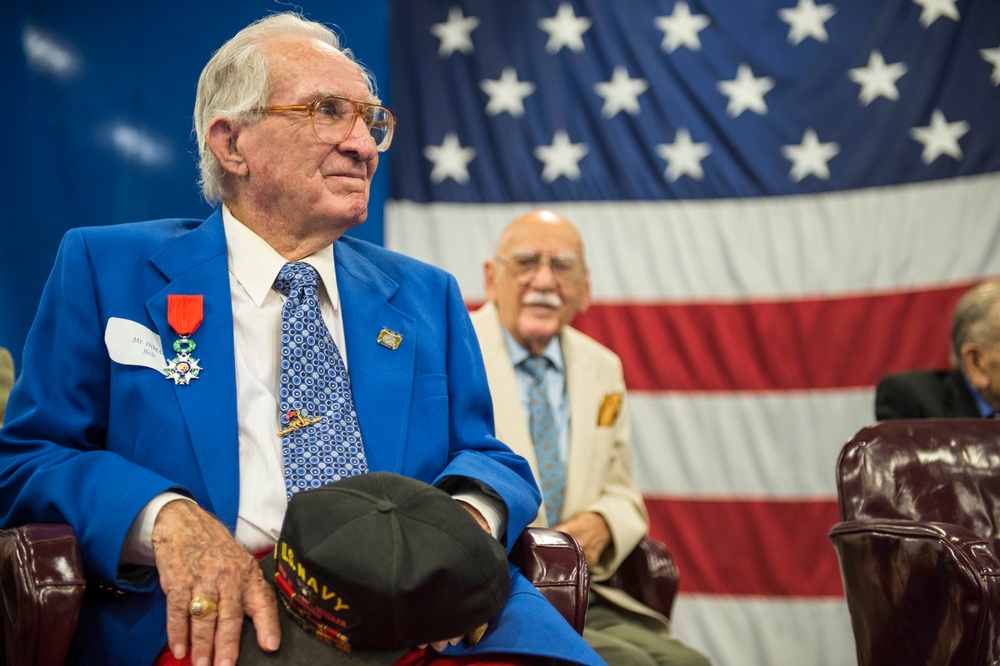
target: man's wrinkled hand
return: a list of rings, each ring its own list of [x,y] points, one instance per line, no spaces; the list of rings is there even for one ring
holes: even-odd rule
[[[554,529],[567,533],[574,537],[583,549],[589,567],[593,568],[597,566],[603,553],[611,541],[611,534],[607,524],[603,517],[595,512],[581,512],[556,525]]]
[[[158,514],[153,528],[152,539],[159,579],[167,599],[167,624],[168,646],[176,658],[183,658],[189,651],[193,666],[233,666],[237,660],[244,615],[252,617],[260,647],[268,651],[276,651],[281,641],[276,597],[264,577],[254,557],[235,541],[226,528],[214,517],[189,500],[176,500],[165,505]],[[208,604],[209,611],[197,620],[190,615],[190,603],[195,596],[216,604]]]

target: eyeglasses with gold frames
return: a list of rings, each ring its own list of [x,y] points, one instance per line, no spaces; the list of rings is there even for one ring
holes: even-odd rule
[[[565,285],[575,283],[587,271],[579,258],[571,254],[543,254],[531,251],[515,253],[509,257],[505,258],[497,256],[495,260],[506,267],[507,271],[520,283],[525,284],[531,281],[545,263],[547,263],[553,276],[558,283]]]
[[[347,139],[353,129],[356,118],[360,117],[363,121],[376,145],[377,151],[382,152],[388,149],[391,143],[396,123],[395,115],[386,107],[376,104],[352,100],[337,96],[327,96],[303,105],[266,106],[262,111],[269,113],[304,112],[309,114],[315,134],[322,142],[336,145]]]

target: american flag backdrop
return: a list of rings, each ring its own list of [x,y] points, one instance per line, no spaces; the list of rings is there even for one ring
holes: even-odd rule
[[[481,268],[505,223],[532,207],[551,207],[574,222],[584,235],[596,302],[575,324],[623,357],[635,432],[636,474],[651,513],[652,535],[668,544],[681,571],[681,593],[673,615],[676,635],[722,664],[849,664],[856,660],[835,552],[825,535],[838,519],[834,465],[842,444],[873,418],[873,386],[883,374],[900,369],[948,365],[949,317],[958,295],[983,276],[1000,274],[1000,2],[990,0],[396,0],[391,6],[391,95],[399,126],[391,157],[391,194],[386,210],[385,245],[446,268],[457,276],[470,307],[484,300]]]

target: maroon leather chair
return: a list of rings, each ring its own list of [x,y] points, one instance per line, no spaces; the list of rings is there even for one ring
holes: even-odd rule
[[[1000,663],[1000,561],[998,554],[1000,519],[1000,421],[977,419],[888,420],[861,430],[841,451],[837,472],[841,521],[829,533],[838,554],[860,665],[931,664],[966,666]]]
[[[0,531],[0,663],[19,666],[60,664],[66,661],[86,587],[82,563],[73,530],[67,525],[29,525]],[[545,528],[527,528],[512,549],[510,558],[580,634],[583,630],[589,599],[589,572],[583,552],[576,540],[564,533]],[[616,586],[669,617],[678,587],[678,572],[670,554],[663,545],[650,539],[644,539],[607,584]]]
[[[73,530],[67,524],[54,525],[29,525],[14,529],[0,530],[0,623],[0,651],[5,665],[57,665],[65,662],[79,615],[86,585],[80,556]]]
[[[589,582],[589,569],[577,566],[575,549],[579,548],[574,539],[560,532],[543,528],[530,528],[523,533],[510,558],[574,627],[578,633],[582,633],[586,616]],[[664,544],[647,537],[643,539],[625,560],[614,575],[602,584],[621,589],[646,605],[670,618],[679,583],[679,573],[673,558]],[[573,551],[559,557],[560,550]]]
[[[647,606],[670,618],[679,585],[679,571],[669,551],[663,543],[646,536],[623,562],[616,573],[603,584],[621,589]]]
[[[582,634],[589,600],[589,570],[582,549],[574,538],[562,532],[546,528],[526,528],[511,552],[510,559],[558,611],[562,614],[578,633]]]
[[[73,530],[67,525],[29,525],[0,531],[0,647],[1,663],[13,666],[50,666],[65,663],[79,615],[86,586],[82,563]],[[529,528],[524,531],[512,550],[511,558],[578,632],[582,632],[589,598],[589,575],[584,554],[578,543],[569,535],[549,529]]]

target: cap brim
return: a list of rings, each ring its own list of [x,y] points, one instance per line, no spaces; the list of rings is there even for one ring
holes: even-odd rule
[[[342,664],[356,666],[392,666],[408,651],[406,649],[391,651],[356,650],[349,653],[321,641],[301,626],[288,613],[280,601],[278,602],[281,633],[281,646],[276,652],[265,652],[258,645],[255,628],[249,618],[244,618],[238,662],[240,666],[254,666],[258,664]],[[272,553],[259,562],[266,580],[274,587],[275,564]]]

